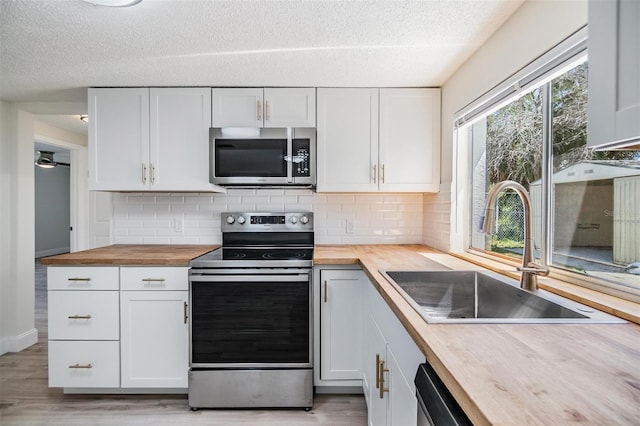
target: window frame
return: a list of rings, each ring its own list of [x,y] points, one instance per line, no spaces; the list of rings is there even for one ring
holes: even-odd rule
[[[550,278],[556,279],[627,300],[640,302],[640,289],[622,284],[581,274],[551,264],[551,248],[553,220],[552,201],[553,170],[552,147],[552,80],[587,60],[587,30],[585,26],[494,88],[458,112],[454,116],[454,176],[453,189],[463,187],[468,196],[456,200],[458,191],[452,192],[452,223],[457,229],[457,224],[461,222],[462,234],[458,236],[458,251],[485,258],[489,260],[516,266],[520,264],[518,260],[498,253],[471,247],[471,230],[474,225],[472,213],[460,222],[461,217],[456,213],[455,203],[463,203],[470,207],[461,210],[469,212],[472,205],[472,159],[470,147],[472,124],[498,110],[538,86],[542,91],[543,100],[542,117],[543,123],[541,193],[541,221],[540,262],[550,267]],[[452,247],[456,244],[452,237]]]

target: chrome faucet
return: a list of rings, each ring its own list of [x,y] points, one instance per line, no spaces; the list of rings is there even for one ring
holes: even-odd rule
[[[483,220],[481,226],[481,231],[485,233],[493,233],[495,226],[495,205],[497,201],[498,195],[503,189],[512,189],[517,193],[522,202],[524,210],[524,246],[522,258],[522,266],[516,269],[521,272],[520,288],[532,291],[538,290],[537,275],[546,276],[550,273],[548,267],[539,264],[534,262],[534,247],[532,235],[532,214],[531,201],[527,190],[517,182],[508,180],[497,183],[488,194],[486,204]]]

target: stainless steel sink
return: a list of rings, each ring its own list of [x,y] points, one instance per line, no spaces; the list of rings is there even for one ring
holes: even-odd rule
[[[380,271],[426,321],[432,323],[622,323],[626,321],[584,305],[542,290],[532,292],[521,289],[516,281],[490,272],[466,271]]]

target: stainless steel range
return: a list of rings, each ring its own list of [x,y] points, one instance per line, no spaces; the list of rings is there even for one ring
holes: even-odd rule
[[[288,212],[284,213],[223,213],[222,218],[222,247],[193,260],[190,264],[190,343],[189,404],[191,408],[266,407],[300,407],[310,410],[313,401],[312,346],[312,301],[311,278],[314,239],[313,228],[313,214],[308,212]]]

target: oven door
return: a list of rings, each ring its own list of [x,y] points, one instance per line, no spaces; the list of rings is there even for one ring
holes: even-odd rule
[[[240,270],[218,270],[192,271],[190,278],[190,368],[311,368],[312,324],[310,270],[306,269],[275,269],[257,270],[244,269]]]

